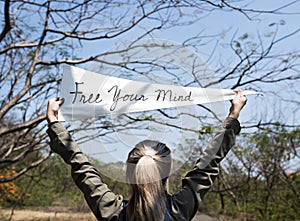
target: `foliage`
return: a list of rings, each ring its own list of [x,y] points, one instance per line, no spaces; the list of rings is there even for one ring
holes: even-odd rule
[[[10,182],[4,183],[0,183],[0,205],[7,206],[13,204],[23,204],[25,199],[30,197],[30,194],[25,193],[24,187],[23,189],[22,186],[17,185],[16,182],[12,181]],[[0,172],[0,178],[5,179],[6,177],[10,177],[14,175],[17,172],[14,170],[4,170]]]
[[[213,212],[215,215],[224,214],[231,217],[246,220],[296,220],[300,219],[300,215],[299,211],[300,203],[299,199],[300,193],[300,178],[297,173],[288,173],[289,169],[288,161],[291,159],[295,160],[299,160],[296,149],[300,146],[300,134],[298,129],[290,131],[288,131],[280,127],[276,127],[266,131],[248,136],[243,136],[241,145],[236,146],[233,150],[234,156],[230,158],[224,166],[221,175],[215,184],[212,192],[208,194],[201,207],[202,210],[209,213]]]
[[[15,202],[13,205],[22,206],[32,206],[36,207],[45,206],[52,206],[56,205],[61,206],[68,208],[72,210],[86,210],[83,197],[79,189],[75,186],[73,181],[70,175],[70,167],[58,156],[54,155],[49,158],[42,166],[35,168],[29,171],[26,175],[21,177],[15,181],[17,186],[22,186],[24,191],[28,197],[23,198],[22,203]]]

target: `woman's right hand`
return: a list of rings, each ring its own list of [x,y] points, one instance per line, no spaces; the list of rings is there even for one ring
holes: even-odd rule
[[[245,105],[247,101],[247,100],[246,96],[243,95],[243,91],[242,90],[238,90],[237,89],[235,98],[232,101],[231,99],[231,104],[229,116],[230,117],[237,119],[239,116],[240,112]]]

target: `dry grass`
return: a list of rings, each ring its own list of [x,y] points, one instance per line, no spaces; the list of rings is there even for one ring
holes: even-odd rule
[[[11,221],[70,221],[68,220],[77,221],[94,221],[98,220],[94,217],[92,213],[69,212],[45,211],[34,210],[30,210],[26,209],[22,210],[17,209],[12,212],[12,210],[10,209],[0,209],[0,220],[2,221],[6,221],[10,220]]]
[[[16,209],[12,211],[11,209],[0,209],[0,221],[71,221],[69,220],[76,221],[98,221],[91,212],[72,212],[65,208],[61,207],[48,207],[47,208],[43,208],[21,209]],[[232,219],[226,219],[219,217],[219,219],[208,216],[204,214],[198,213],[193,219],[193,221],[199,221],[197,220],[206,221],[232,221]]]

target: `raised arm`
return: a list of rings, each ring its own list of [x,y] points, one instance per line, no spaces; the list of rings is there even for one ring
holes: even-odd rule
[[[247,100],[245,96],[243,96],[242,91],[237,91],[236,97],[231,102],[231,106],[229,114],[223,123],[222,127],[210,142],[201,157],[197,161],[195,166],[185,177],[182,182],[182,189],[171,197],[171,207],[174,221],[175,219],[183,220],[190,220],[196,213],[199,207],[199,205],[204,196],[212,186],[215,179],[219,174],[219,165],[221,161],[226,155],[235,143],[235,137],[240,131],[240,125],[237,119]]]
[[[87,158],[83,153],[62,124],[57,119],[58,110],[64,101],[56,98],[51,100],[48,102],[47,115],[47,119],[49,126],[47,132],[51,140],[50,145],[51,149],[62,157],[67,164],[71,165],[71,174],[74,181],[79,188],[84,194],[86,200],[93,213],[94,213],[98,220],[117,220],[123,207],[123,197],[112,192],[102,180],[100,175],[94,166],[90,164]]]

